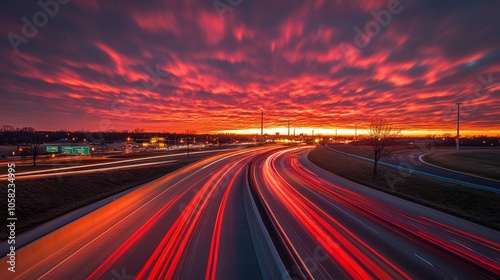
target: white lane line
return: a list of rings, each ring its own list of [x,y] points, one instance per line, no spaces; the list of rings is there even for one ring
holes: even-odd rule
[[[57,268],[62,264],[68,260],[88,246],[96,240],[117,226],[125,220],[154,200],[165,193],[171,189],[175,186],[188,179],[188,178],[201,171],[203,169],[198,169],[186,177],[182,179],[159,194],[154,197],[150,200],[120,220],[115,224],[105,231],[100,234],[69,256],[60,262],[58,264],[37,279],[40,279],[46,276]],[[225,158],[229,158],[236,155],[241,154],[241,153],[231,155],[223,157]],[[31,268],[26,271],[23,274],[27,272],[33,268]],[[17,277],[15,279],[22,275],[22,274]]]
[[[313,196],[314,195],[320,199],[334,207],[343,213],[356,221],[367,228],[380,235],[377,231],[368,225],[364,223],[363,222],[344,210],[332,202],[323,197],[309,188],[305,188],[305,190],[310,192]],[[277,174],[283,181],[287,181],[278,173]],[[284,162],[283,164],[284,159],[282,157],[281,162],[281,163],[284,167]],[[286,173],[286,168],[284,170]],[[288,151],[290,150],[286,150],[284,151]]]
[[[180,160],[172,160],[168,161],[163,161],[146,163],[136,164],[121,166],[103,168],[75,171],[71,171],[59,172],[44,174],[28,175],[24,176],[20,176],[16,179],[24,179],[37,178],[48,177],[70,175],[90,173],[108,171],[113,170],[126,169],[136,167],[140,167],[156,165],[163,164],[178,162]]]
[[[429,265],[433,267],[436,267],[434,265],[420,256],[416,254],[414,254],[414,255]]]
[[[172,157],[181,156],[185,153],[178,153],[176,154],[163,155],[148,157],[140,158],[114,161],[101,163],[81,165],[58,168],[47,169],[35,171],[31,171],[16,173],[16,175],[29,175],[43,173],[48,173],[56,171],[68,170],[85,168],[92,167],[118,164],[131,162],[138,161],[143,161],[155,159]],[[201,151],[193,152],[190,154],[195,154],[214,153],[223,151],[225,150],[216,150],[212,151]],[[7,177],[7,175],[0,175],[0,178]],[[231,151],[235,149],[225,149]]]

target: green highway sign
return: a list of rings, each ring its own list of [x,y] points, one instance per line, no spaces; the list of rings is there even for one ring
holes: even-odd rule
[[[88,155],[90,154],[90,150],[88,146],[64,146],[62,147],[61,148],[61,153],[64,154],[75,154]]]
[[[74,151],[74,147],[70,146],[64,146],[62,147],[61,148],[61,153],[64,154],[72,154],[76,153]]]
[[[49,153],[57,153],[59,150],[58,146],[46,146],[46,152]]]
[[[76,154],[81,154],[88,155],[89,153],[89,147],[87,146],[78,146],[73,148],[75,149],[74,150]]]

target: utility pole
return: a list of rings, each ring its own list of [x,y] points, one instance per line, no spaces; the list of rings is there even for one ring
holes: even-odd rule
[[[457,128],[456,145],[456,149],[457,153],[459,151],[460,139],[459,133],[460,111],[460,105],[463,103],[458,102],[457,104],[456,102],[457,108]]]
[[[357,138],[357,124],[355,124],[355,135],[354,140],[358,139]]]
[[[288,120],[288,138],[290,138],[290,120]]]
[[[261,108],[261,135],[263,138],[263,122],[264,114],[264,110],[265,109]]]

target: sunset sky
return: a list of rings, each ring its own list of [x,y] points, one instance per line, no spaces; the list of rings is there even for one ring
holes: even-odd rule
[[[219,131],[260,131],[260,111],[264,107],[266,132],[285,131],[289,119],[292,128],[313,129],[327,133],[333,129],[348,131],[356,124],[361,131],[373,116],[384,117],[411,133],[454,133],[456,125],[456,102],[462,102],[461,127],[465,133],[500,135],[500,1],[453,1],[385,0],[369,1],[285,0],[108,1],[86,0],[41,0],[57,4],[49,7],[50,16],[36,1],[8,1],[0,3],[0,28],[3,38],[0,47],[0,125],[31,126],[40,130],[119,130],[143,128],[149,131],[183,132],[189,129],[201,133]],[[358,30],[372,35],[359,35]],[[38,30],[32,31],[25,22]]]

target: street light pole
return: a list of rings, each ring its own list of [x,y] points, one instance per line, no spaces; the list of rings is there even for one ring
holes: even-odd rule
[[[263,138],[263,122],[264,114],[264,110],[265,109],[261,108],[261,135]]]
[[[456,144],[456,151],[459,151],[460,139],[459,135],[459,131],[460,111],[460,105],[463,103],[458,102],[457,104],[456,102],[457,108],[457,127]]]
[[[290,137],[290,120],[288,120],[288,140]]]

